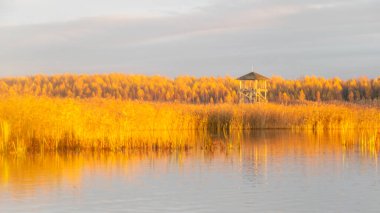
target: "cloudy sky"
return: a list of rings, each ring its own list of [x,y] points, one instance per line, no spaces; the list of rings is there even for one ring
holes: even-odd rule
[[[348,78],[360,76],[376,77],[380,75],[380,0],[180,0],[0,0],[0,76],[17,76],[38,74],[73,73],[105,73],[110,72],[152,74],[174,77],[179,75],[210,76],[238,76],[250,71],[253,63],[256,71],[269,76],[280,75],[286,78],[296,78],[308,75]]]

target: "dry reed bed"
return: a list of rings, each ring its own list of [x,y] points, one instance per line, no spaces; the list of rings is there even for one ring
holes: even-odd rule
[[[345,132],[361,130],[370,133],[371,141],[378,141],[380,125],[380,110],[372,108],[332,105],[293,105],[289,106],[274,104],[235,105],[231,104],[209,105],[190,105],[170,103],[156,103],[125,101],[106,99],[90,99],[84,100],[35,97],[3,97],[0,101],[0,152],[22,152],[28,150],[90,149],[109,149],[113,150],[137,148],[141,149],[174,148],[186,148],[194,146],[199,135],[207,135],[207,132],[216,132],[228,134],[232,131],[251,129],[278,129],[311,130],[319,132],[339,130]]]

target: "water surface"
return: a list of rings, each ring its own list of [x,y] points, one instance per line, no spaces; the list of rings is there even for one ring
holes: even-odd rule
[[[172,151],[163,150],[159,151],[92,152],[47,153],[20,155],[0,155],[0,212],[250,212],[254,211],[269,212],[380,212],[380,173],[378,167],[378,148],[371,142],[362,143],[358,135],[347,137],[341,134],[294,133],[286,131],[257,131],[228,138],[210,136],[206,139],[201,139],[198,147],[190,150]]]

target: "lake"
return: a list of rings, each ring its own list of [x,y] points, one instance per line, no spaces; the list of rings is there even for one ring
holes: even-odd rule
[[[369,140],[363,141],[359,134],[338,133],[320,134],[268,130],[241,133],[231,136],[220,136],[210,135],[199,139],[199,144],[194,148],[186,150],[161,150],[157,151],[135,150],[120,152],[96,151],[68,152],[13,155],[0,155],[0,212],[253,212],[378,212],[380,208],[380,195],[379,148]]]

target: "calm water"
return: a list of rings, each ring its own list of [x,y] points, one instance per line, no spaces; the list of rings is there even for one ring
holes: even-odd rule
[[[213,148],[206,151],[198,148],[187,151],[162,152],[132,152],[124,153],[90,152],[58,154],[53,153],[22,156],[0,156],[0,212],[249,212],[253,210],[264,212],[380,212],[380,177],[378,152],[380,148],[357,142],[357,138],[332,135],[319,135],[278,131],[260,131],[228,139],[212,138]]]

